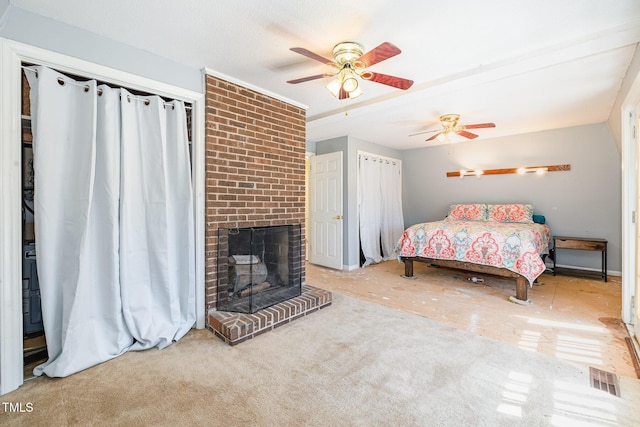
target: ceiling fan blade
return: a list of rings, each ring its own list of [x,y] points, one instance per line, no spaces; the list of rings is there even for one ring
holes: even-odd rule
[[[474,139],[478,137],[478,135],[462,130],[458,132],[457,133],[457,134],[466,138],[470,139]]]
[[[394,45],[388,42],[385,42],[368,52],[362,55],[358,60],[364,63],[368,67],[392,57],[397,55],[401,53],[400,49]]]
[[[482,124],[477,124],[463,125],[465,129],[469,129],[488,128],[494,128],[496,124],[492,123],[480,123]]]
[[[363,78],[379,83],[383,84],[404,90],[408,89],[412,86],[414,82],[410,80],[398,77],[377,73],[366,71],[363,75]]]
[[[428,141],[427,142],[435,139],[441,134],[443,133],[441,132],[437,132],[436,134],[429,138],[424,141]]]
[[[334,61],[323,57],[304,48],[298,47],[292,47],[294,48],[290,48],[290,50],[297,53],[325,64],[330,64],[334,62]]]
[[[428,130],[430,131],[426,131],[412,134],[408,135],[409,137],[423,134],[435,132],[442,132],[439,130]]]
[[[317,75],[309,76],[292,80],[287,81],[287,83],[294,84],[296,84],[309,81],[314,80],[325,77],[328,75],[326,74],[319,74]]]

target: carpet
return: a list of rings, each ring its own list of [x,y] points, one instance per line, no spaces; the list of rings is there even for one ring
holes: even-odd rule
[[[495,426],[593,425],[624,426],[638,425],[637,408],[640,398],[640,380],[620,377],[621,398],[590,387],[588,369],[547,356],[449,327],[426,318],[334,293],[332,306],[233,347],[227,345],[206,330],[193,330],[180,341],[164,349],[127,353],[113,360],[62,379],[39,378],[28,382],[17,390],[1,397],[0,424],[37,426],[92,425],[312,426]],[[7,402],[15,409],[21,404],[23,412],[7,410]]]

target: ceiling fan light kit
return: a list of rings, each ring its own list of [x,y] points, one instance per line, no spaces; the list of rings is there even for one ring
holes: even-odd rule
[[[354,99],[363,93],[358,78],[383,84],[405,90],[412,86],[414,81],[398,77],[373,72],[365,69],[370,66],[397,55],[402,51],[391,43],[385,42],[365,54],[361,44],[353,42],[343,42],[336,45],[333,49],[333,61],[327,59],[304,48],[296,47],[290,50],[335,68],[335,72],[305,77],[287,81],[291,84],[296,84],[325,77],[335,77],[326,87],[332,95],[340,99]]]
[[[455,143],[459,142],[458,134],[454,131],[453,130],[449,130],[449,131],[439,133],[436,137],[436,139],[440,142],[446,142]]]
[[[360,96],[363,92],[359,85],[357,78],[357,74],[352,66],[351,62],[346,62],[338,73],[336,78],[329,83],[326,87],[332,94],[332,95],[341,99],[345,98],[352,99]],[[339,55],[347,56],[351,57],[353,55],[348,55],[344,52]],[[341,61],[345,58],[340,57]]]

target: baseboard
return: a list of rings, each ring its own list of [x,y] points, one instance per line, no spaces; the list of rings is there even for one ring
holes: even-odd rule
[[[624,324],[626,325],[629,336],[625,338],[625,340],[629,348],[631,355],[633,364],[636,371],[637,378],[640,378],[640,345],[636,339],[633,326],[628,324]]]
[[[601,269],[597,268],[593,268],[578,266],[559,264],[555,266],[559,268],[564,268],[574,270],[580,270],[588,272],[600,273]],[[607,276],[617,276],[621,277],[622,275],[621,271],[613,270],[607,270]],[[546,263],[547,268],[551,269],[553,268],[553,264]]]
[[[601,271],[600,269],[585,267],[575,266],[571,265],[557,264],[556,267],[561,268],[565,268],[575,270],[583,270],[581,271],[600,273]],[[355,270],[361,268],[359,264],[355,264],[353,265],[343,265],[343,270],[350,271]],[[613,270],[607,270],[607,275],[612,276],[617,276],[621,277],[622,274],[621,271]],[[553,264],[547,264],[547,268],[553,269]]]

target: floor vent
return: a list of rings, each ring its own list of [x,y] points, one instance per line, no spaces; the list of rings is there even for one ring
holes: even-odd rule
[[[620,397],[620,392],[618,380],[617,376],[615,374],[605,371],[590,367],[590,381],[591,387],[604,391],[616,396]]]

